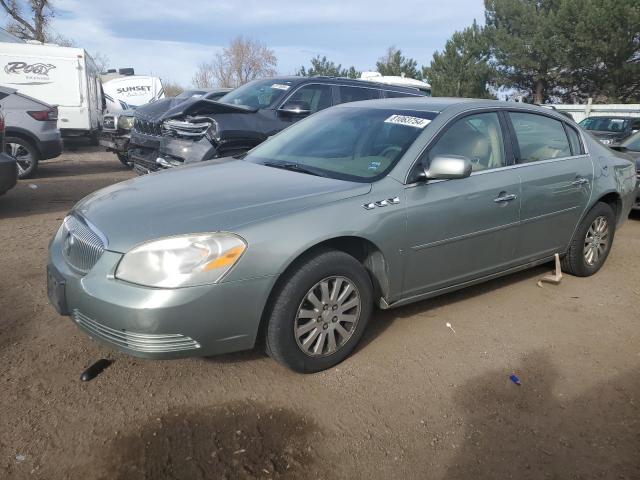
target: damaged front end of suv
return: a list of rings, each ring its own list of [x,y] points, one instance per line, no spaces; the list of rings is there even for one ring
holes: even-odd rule
[[[263,141],[267,137],[260,133],[263,129],[258,126],[260,122],[258,110],[240,106],[229,105],[207,100],[202,100],[191,105],[182,112],[169,112],[161,124],[162,137],[156,162],[158,168],[164,169],[201,161],[237,155],[247,151]]]
[[[122,164],[128,168],[132,168],[132,162],[128,155],[128,149],[131,131],[134,123],[134,110],[126,110],[121,112],[105,115],[103,119],[103,127],[98,143],[109,151],[115,153]]]

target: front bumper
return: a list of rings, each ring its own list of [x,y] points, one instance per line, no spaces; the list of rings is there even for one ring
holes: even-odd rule
[[[170,136],[164,136],[160,145],[158,156],[166,161],[161,166],[168,168],[171,166],[177,166],[190,163],[195,163],[214,158],[217,156],[217,151],[215,146],[204,136],[197,140],[183,139]]]
[[[0,153],[0,195],[5,193],[16,185],[18,177],[18,171],[15,159],[5,153]]]
[[[53,304],[72,319],[83,331],[95,339],[125,353],[144,358],[162,359],[212,355],[248,349],[254,347],[264,306],[275,277],[266,277],[204,286],[175,289],[160,289],[144,287],[117,280],[113,275],[122,255],[106,250],[92,269],[84,276],[78,274],[68,265],[62,254],[62,232],[58,233],[50,245],[48,271],[48,291]],[[53,284],[51,278],[58,278]]]
[[[130,136],[129,133],[113,131],[115,132],[107,131],[103,130],[100,136],[99,140],[99,144],[104,147],[109,151],[119,154],[123,155],[127,155],[127,152],[130,140]]]

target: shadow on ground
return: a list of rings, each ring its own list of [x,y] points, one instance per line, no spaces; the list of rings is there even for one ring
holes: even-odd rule
[[[210,479],[297,478],[318,478],[319,472],[315,462],[320,433],[313,422],[287,409],[274,409],[247,402],[239,402],[206,409],[173,409],[161,416],[148,418],[139,428],[112,439],[102,457],[106,461],[103,478],[113,480],[160,479]]]
[[[541,276],[549,272],[551,263],[499,278],[430,299],[417,302],[406,306],[388,310],[376,310],[374,315],[357,349],[364,348],[379,336],[395,321],[402,318],[408,318],[427,313],[431,310],[452,305],[459,302],[463,302],[471,298],[487,294],[499,289],[508,287],[514,283],[530,280]]]
[[[562,379],[546,354],[539,351],[524,356],[517,372],[523,382],[520,387],[509,381],[509,371],[495,371],[481,376],[462,386],[454,398],[457,408],[464,412],[466,429],[464,442],[448,468],[446,479],[494,480],[499,479],[601,479],[631,480],[640,478],[640,370],[636,369],[614,378],[572,398],[563,393]]]

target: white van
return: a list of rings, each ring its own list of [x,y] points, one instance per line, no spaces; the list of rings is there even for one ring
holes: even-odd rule
[[[103,88],[107,111],[113,113],[138,107],[165,97],[163,87],[160,78],[156,77],[139,75],[130,75],[109,80],[103,83]]]
[[[26,43],[10,43],[0,42],[0,85],[17,89],[19,92],[43,101],[49,104],[58,106],[58,126],[63,136],[74,136],[87,135],[96,140],[101,124],[103,105],[102,92],[98,70],[93,60],[83,48],[62,47],[54,44]]]

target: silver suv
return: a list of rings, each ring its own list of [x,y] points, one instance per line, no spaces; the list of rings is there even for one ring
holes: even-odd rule
[[[6,141],[4,149],[5,153],[15,158],[17,162],[19,178],[27,178],[35,175],[40,160],[55,158],[62,153],[62,139],[57,125],[58,111],[57,107],[20,93],[15,89],[7,87],[0,87],[0,105],[5,118],[6,127],[5,136]]]

